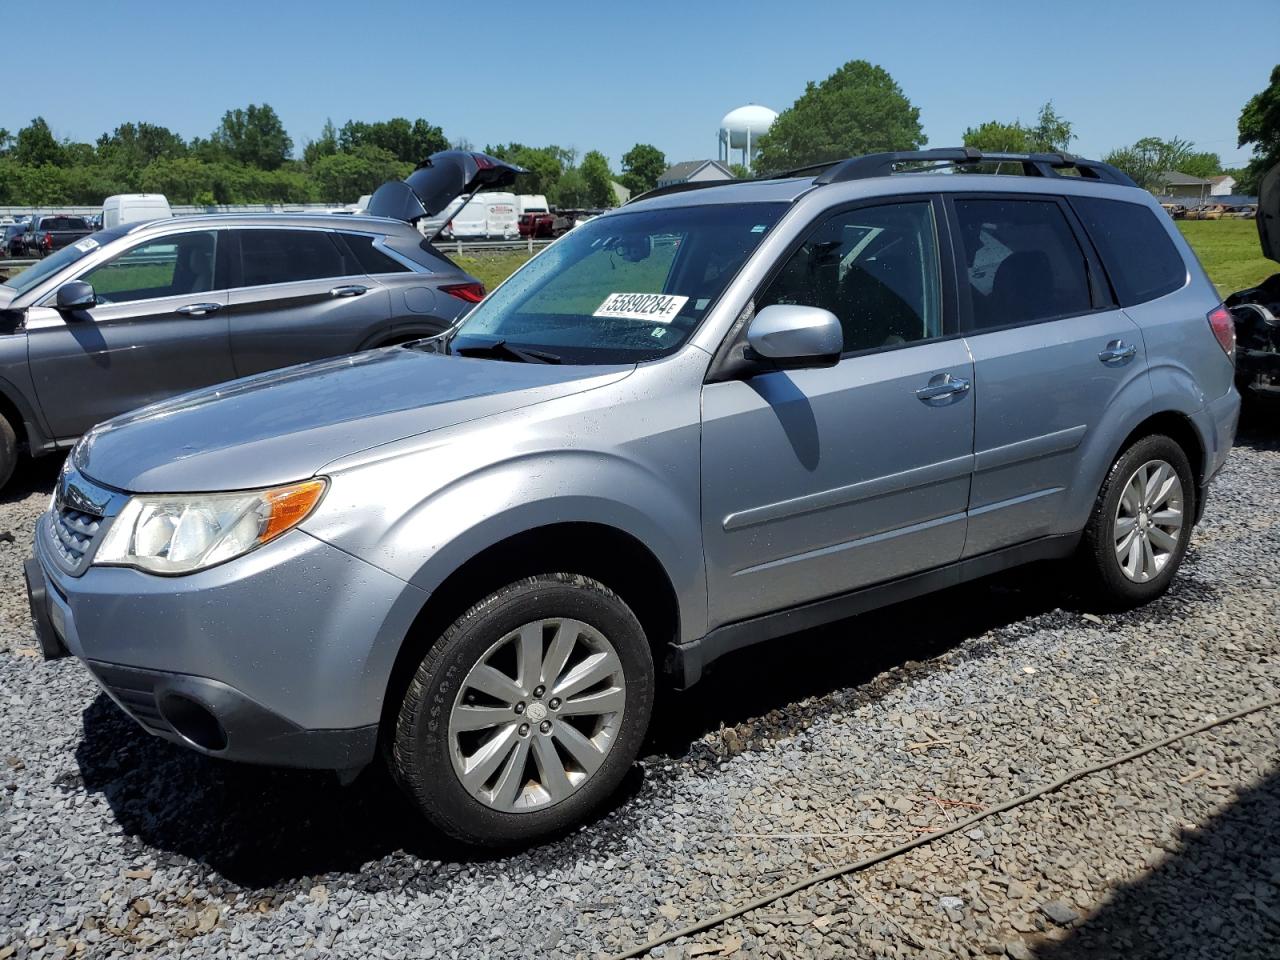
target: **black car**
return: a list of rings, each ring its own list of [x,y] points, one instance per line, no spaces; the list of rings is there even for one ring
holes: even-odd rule
[[[24,223],[14,223],[16,224],[5,225],[0,233],[0,256],[13,258],[22,256],[21,238],[26,228]]]
[[[28,221],[22,239],[23,255],[30,257],[41,257],[46,256],[89,236],[93,232],[85,218],[81,216],[61,215],[35,215]]]

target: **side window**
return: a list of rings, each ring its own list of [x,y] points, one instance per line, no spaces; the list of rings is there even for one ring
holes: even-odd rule
[[[974,327],[980,329],[1040,321],[1086,313],[1093,309],[1086,258],[1061,208],[1054,201],[1023,199],[961,199],[955,201],[959,235],[972,305]]]
[[[327,232],[319,230],[246,229],[239,231],[242,266],[242,287],[303,281],[345,276],[347,272],[339,249]]]
[[[98,302],[108,304],[207,292],[215,288],[214,274],[217,239],[217,231],[201,231],[170,235],[152,240],[130,249],[113,259],[92,269],[79,278],[93,285]]]
[[[780,271],[757,302],[757,309],[773,304],[797,304],[821,307],[837,315],[844,330],[844,353],[880,348],[940,337],[943,333],[937,234],[932,204],[926,200],[873,206],[836,215],[818,227]]]
[[[1157,298],[1181,288],[1186,281],[1187,268],[1175,245],[1152,211],[1144,205],[1120,201],[1095,198],[1072,198],[1071,202],[1102,258],[1122,306],[1129,306]]]
[[[367,235],[344,233],[340,236],[354,258],[355,264],[348,264],[347,273],[366,273],[371,275],[402,272],[410,272],[409,268],[374,247],[374,238]]]

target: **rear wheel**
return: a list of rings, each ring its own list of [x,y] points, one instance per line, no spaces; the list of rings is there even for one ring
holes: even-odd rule
[[[1165,592],[1186,552],[1194,515],[1196,490],[1190,465],[1183,449],[1168,436],[1152,435],[1137,441],[1119,456],[1108,473],[1087,526],[1081,548],[1081,564],[1088,581],[1098,599],[1110,605],[1124,607],[1143,604]]]
[[[425,655],[407,689],[397,718],[391,752],[392,771],[425,817],[445,833],[469,843],[491,845],[526,842],[572,826],[594,811],[618,786],[639,752],[652,708],[654,675],[648,642],[635,616],[614,592],[592,579],[572,574],[547,574],[520,580],[490,595],[457,619]]]

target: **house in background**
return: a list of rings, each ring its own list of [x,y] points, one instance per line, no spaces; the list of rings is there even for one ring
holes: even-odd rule
[[[1215,197],[1232,195],[1236,185],[1236,180],[1233,176],[1227,175],[1221,175],[1209,178],[1211,184],[1210,195]]]
[[[660,188],[682,183],[728,180],[734,179],[734,175],[725,164],[715,160],[677,162],[659,176],[656,186]]]
[[[1166,197],[1184,201],[1191,200],[1197,203],[1204,203],[1209,195],[1212,184],[1210,180],[1191,176],[1175,171],[1165,171],[1158,175],[1158,183],[1153,192],[1162,198]]]

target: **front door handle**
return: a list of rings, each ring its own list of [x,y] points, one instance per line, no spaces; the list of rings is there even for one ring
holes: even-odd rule
[[[971,382],[967,379],[953,376],[949,373],[942,373],[932,377],[926,386],[915,391],[915,395],[923,402],[929,405],[941,406],[944,402],[964,395],[971,387]]]
[[[1133,359],[1137,353],[1137,346],[1132,344],[1126,345],[1121,339],[1116,339],[1109,342],[1104,349],[1098,355],[1099,360],[1105,364],[1116,365],[1122,365]]]
[[[343,285],[332,288],[329,292],[331,297],[337,298],[352,297],[359,296],[367,292],[367,287],[360,285]]]
[[[222,304],[214,302],[208,302],[206,303],[196,303],[183,306],[176,309],[175,313],[183,316],[200,317],[215,313],[221,309]]]

